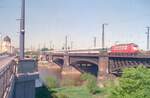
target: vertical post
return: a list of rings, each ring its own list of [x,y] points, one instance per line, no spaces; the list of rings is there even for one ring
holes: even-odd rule
[[[150,27],[146,27],[147,29],[147,33],[146,31],[147,37],[147,50],[149,50],[149,31]]]
[[[96,37],[94,37],[94,49],[96,46]]]
[[[64,67],[67,66],[69,66],[69,61],[68,48],[68,37],[66,35],[65,40],[65,47],[64,60]]]
[[[50,52],[52,48],[52,41],[49,42],[50,48],[49,46],[50,50],[49,48]]]
[[[8,48],[10,48],[9,52],[10,52],[11,55],[12,53],[12,48],[11,44],[12,45],[10,41],[10,47]]]
[[[105,29],[105,25],[109,25],[105,23],[106,24],[102,24],[102,49],[104,49],[105,45],[105,34],[104,36]]]
[[[69,37],[65,36],[65,51],[69,50],[68,49],[68,38]]]
[[[102,49],[104,49],[104,24],[102,24]]]
[[[72,51],[73,47],[73,41],[71,41],[71,47],[70,47]]]
[[[41,50],[40,45],[39,43],[38,47],[39,51]]]
[[[20,28],[20,58],[21,60],[24,59],[24,42],[25,38],[24,40],[25,36],[24,38],[25,32],[25,0],[22,0],[22,4],[21,13]]]
[[[1,50],[1,54],[2,52],[2,34],[0,32],[0,37],[1,43],[0,44],[1,44],[0,48]]]

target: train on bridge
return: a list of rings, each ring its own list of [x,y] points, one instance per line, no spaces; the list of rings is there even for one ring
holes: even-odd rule
[[[68,53],[70,55],[74,55],[78,56],[77,55],[81,56],[82,54],[82,56],[85,55],[98,56],[101,51],[103,52],[103,51],[105,52],[109,55],[107,56],[116,56],[129,57],[127,56],[136,57],[142,57],[146,56],[144,57],[150,56],[150,51],[145,51],[141,50],[137,44],[133,43],[129,43],[125,44],[119,44],[111,46],[109,49],[105,49],[106,50],[104,51],[104,49],[90,49],[76,50],[68,50],[67,54]],[[41,52],[40,59],[46,60],[49,59],[49,55],[51,54],[52,55],[63,56],[65,52],[66,51],[47,51],[45,52]]]
[[[120,44],[112,46],[108,51],[109,54],[112,55],[135,55],[140,53],[141,51],[139,49],[138,45],[137,45],[133,43],[128,43],[130,44]]]

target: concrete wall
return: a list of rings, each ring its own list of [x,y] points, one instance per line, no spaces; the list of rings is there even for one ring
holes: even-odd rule
[[[31,74],[25,74],[17,75],[15,81],[14,98],[35,98],[35,79],[38,78],[38,73],[33,73]]]
[[[16,89],[15,93],[15,97],[13,98],[35,98],[32,96],[35,96],[35,82],[36,81],[33,80],[29,81],[17,82],[15,85],[15,89]]]
[[[17,73],[15,79],[14,95],[13,98],[35,98],[35,80],[40,77],[39,76],[39,75],[37,71],[37,62],[34,60],[20,60],[19,63]]]
[[[17,73],[33,73],[37,71],[37,62],[35,60],[31,59],[26,59],[28,60],[20,60],[17,68],[18,68]]]

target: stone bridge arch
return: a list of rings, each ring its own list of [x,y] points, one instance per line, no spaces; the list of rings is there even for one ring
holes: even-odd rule
[[[53,57],[52,61],[61,66],[63,66],[64,62],[64,58],[62,57]]]
[[[71,60],[70,65],[74,67],[78,70],[83,73],[86,72],[90,73],[96,76],[98,76],[98,72],[99,68],[98,66],[98,62],[94,61],[95,60],[83,59],[77,59],[72,61]]]
[[[81,61],[90,63],[94,64],[98,66],[98,59],[92,58],[94,59],[90,58],[70,58],[70,64],[72,65],[76,63],[81,62]]]

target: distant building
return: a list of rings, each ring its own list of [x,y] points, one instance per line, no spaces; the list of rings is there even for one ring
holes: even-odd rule
[[[5,36],[7,37],[4,37],[2,44],[2,52],[12,53],[12,51],[11,40],[9,36]]]

